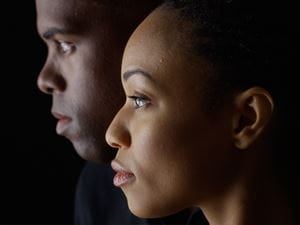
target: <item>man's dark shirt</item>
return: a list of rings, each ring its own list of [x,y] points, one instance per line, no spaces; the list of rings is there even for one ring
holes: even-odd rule
[[[183,211],[175,215],[159,219],[142,219],[138,218],[131,213],[128,208],[126,199],[121,190],[113,185],[113,179],[114,173],[109,165],[98,165],[91,163],[87,163],[82,172],[78,184],[75,199],[75,224],[78,225],[133,225],[131,224],[140,225],[190,225],[194,224],[203,225],[208,225],[201,212],[197,209]]]

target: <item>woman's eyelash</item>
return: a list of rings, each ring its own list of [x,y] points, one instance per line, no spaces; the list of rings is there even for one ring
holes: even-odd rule
[[[128,96],[128,98],[130,98],[133,102],[135,108],[139,108],[147,106],[150,102],[150,99],[148,97],[144,96]]]

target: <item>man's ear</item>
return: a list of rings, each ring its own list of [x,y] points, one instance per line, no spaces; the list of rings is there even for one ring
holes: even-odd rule
[[[262,88],[258,87],[253,87],[242,92],[238,94],[235,98],[235,109],[233,119],[233,126],[234,144],[237,148],[242,149],[247,149],[259,136],[266,127],[273,114],[274,104],[272,97],[269,92]]]

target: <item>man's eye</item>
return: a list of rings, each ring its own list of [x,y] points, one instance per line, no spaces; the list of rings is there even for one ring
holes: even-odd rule
[[[133,102],[135,108],[140,108],[145,106],[150,103],[150,100],[146,97],[142,96],[144,97],[140,96],[129,96],[130,100],[131,98]]]
[[[74,44],[70,42],[62,41],[57,41],[58,50],[63,54],[69,54],[73,51],[74,47]]]

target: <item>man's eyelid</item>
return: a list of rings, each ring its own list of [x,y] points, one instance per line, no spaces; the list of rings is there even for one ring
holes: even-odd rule
[[[66,44],[71,46],[75,46],[75,43],[72,41],[67,40],[63,39],[55,39],[54,41],[58,44]]]
[[[78,45],[79,41],[79,38],[78,37],[74,35],[64,34],[57,34],[52,37],[52,41],[56,42],[57,43],[64,43],[72,45]]]
[[[76,45],[74,43],[66,41],[60,40],[56,40],[54,41],[56,46],[58,50],[59,51],[64,54],[67,54],[68,55],[74,52],[76,48]]]

